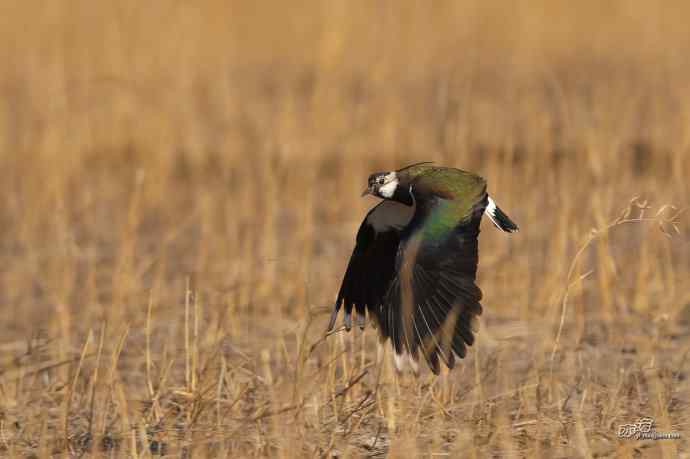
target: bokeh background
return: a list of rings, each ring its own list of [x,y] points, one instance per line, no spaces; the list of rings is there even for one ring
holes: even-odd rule
[[[689,407],[690,233],[687,217],[666,206],[688,207],[690,162],[690,6],[681,1],[351,1],[48,2],[0,2],[0,418],[0,456],[42,457],[72,455],[216,457],[500,456],[593,457],[687,456]],[[477,172],[487,178],[492,196],[522,228],[515,236],[498,233],[486,221],[481,234],[479,284],[484,292],[482,328],[470,355],[451,374],[396,375],[373,330],[321,338],[361,220],[375,200],[358,198],[369,172],[399,168],[413,161],[432,161]],[[659,432],[681,432],[681,440],[651,441],[618,438],[617,428],[651,415]]]

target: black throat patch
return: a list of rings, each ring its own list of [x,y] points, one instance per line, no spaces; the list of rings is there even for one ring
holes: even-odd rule
[[[409,206],[411,206],[415,203],[409,187],[398,185],[396,188],[394,193],[391,199]]]

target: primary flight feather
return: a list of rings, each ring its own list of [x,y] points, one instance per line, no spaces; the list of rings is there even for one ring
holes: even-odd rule
[[[354,308],[357,324],[363,329],[367,313],[378,328],[382,340],[390,339],[396,356],[396,366],[406,359],[415,367],[421,353],[433,373],[439,373],[441,360],[448,368],[453,368],[456,357],[463,358],[466,354],[466,348],[474,342],[473,323],[483,310],[480,304],[482,293],[475,283],[478,260],[478,237],[481,218],[485,213],[495,226],[506,232],[513,232],[519,229],[486,193],[486,181],[475,174],[458,169],[432,166],[427,163],[419,163],[396,171],[374,173],[369,177],[368,186],[363,195],[370,194],[384,199],[368,213],[358,231],[355,245],[336,300],[328,329],[333,330],[340,308],[345,307],[344,325],[348,331],[351,327]]]

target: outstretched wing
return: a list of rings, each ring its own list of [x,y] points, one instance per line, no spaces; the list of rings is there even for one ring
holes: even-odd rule
[[[391,338],[396,354],[409,353],[415,360],[421,352],[434,373],[439,373],[439,357],[450,368],[454,367],[455,357],[463,358],[466,354],[466,347],[474,343],[473,323],[483,310],[480,304],[482,293],[475,283],[478,260],[478,238],[480,221],[488,202],[486,192],[481,189],[472,204],[464,210],[458,208],[468,204],[436,197],[421,205],[417,204],[417,212],[407,230],[403,233],[396,261],[396,275],[387,294],[381,311],[382,329]]]
[[[414,212],[414,208],[394,201],[384,200],[369,212],[362,223],[357,234],[356,245],[353,251],[337,297],[328,328],[329,331],[334,327],[340,307],[344,304],[345,310],[344,323],[347,329],[351,329],[351,318],[353,306],[356,311],[358,325],[363,328],[365,321],[365,310],[369,308],[369,314],[379,322],[380,306],[395,274],[395,262],[400,240],[400,234],[409,222]]]

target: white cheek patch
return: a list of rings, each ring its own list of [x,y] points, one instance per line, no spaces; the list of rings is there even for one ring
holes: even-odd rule
[[[380,195],[386,198],[390,198],[393,196],[398,185],[398,180],[399,179],[395,178],[379,188],[379,191]]]

